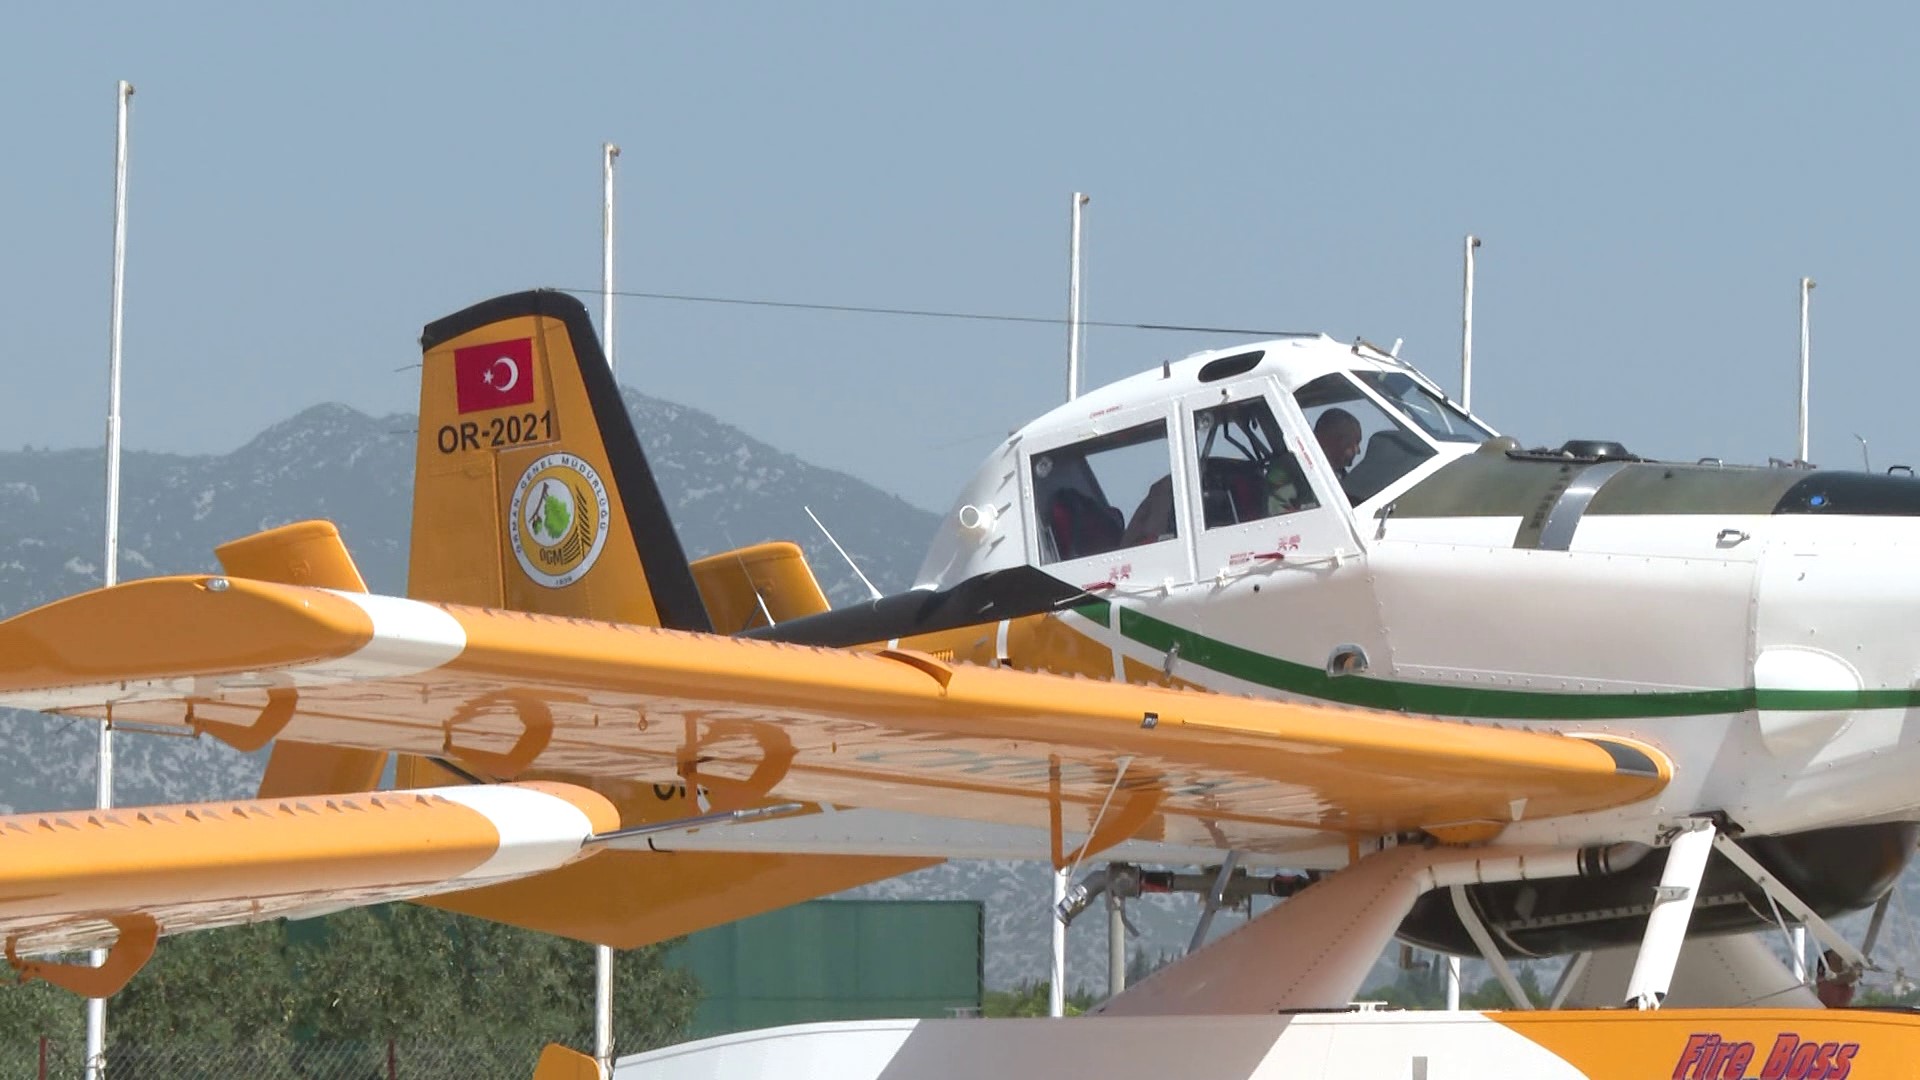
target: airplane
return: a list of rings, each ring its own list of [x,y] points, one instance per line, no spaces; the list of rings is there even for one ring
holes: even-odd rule
[[[1174,360],[1063,404],[999,444],[951,507],[911,592],[831,610],[796,546],[770,543],[688,562],[582,306],[564,294],[537,290],[488,300],[426,327],[408,598],[369,595],[331,525],[303,522],[223,546],[221,574],[145,579],[75,596],[0,622],[0,705],[191,730],[245,747],[274,745],[259,802],[228,806],[260,839],[225,841],[220,872],[182,891],[188,855],[139,874],[111,855],[115,829],[164,814],[180,836],[211,836],[218,806],[0,818],[0,844],[36,830],[65,840],[0,872],[0,929],[16,967],[97,995],[107,981],[18,956],[125,942],[127,977],[157,934],[396,896],[626,948],[956,857],[1019,853],[1070,870],[1114,861],[1219,867],[1214,900],[1236,870],[1290,870],[1284,903],[1103,1005],[1103,1022],[1343,1009],[1391,939],[1486,958],[1511,989],[1510,957],[1576,954],[1557,1001],[1659,1009],[1732,1047],[1736,1025],[1794,1023],[1825,1069],[1845,1046],[1891,1048],[1920,1040],[1913,1023],[1863,1029],[1848,1015],[1674,1011],[1672,1005],[1817,1004],[1752,931],[1799,920],[1851,970],[1869,962],[1826,918],[1885,898],[1920,838],[1914,637],[1903,615],[1920,482],[1898,476],[1646,461],[1607,441],[1530,450],[1470,415],[1407,362],[1366,344],[1300,334]],[[392,754],[399,788],[454,815],[484,791],[572,806],[520,834],[543,858],[484,858],[489,833],[472,842],[493,876],[419,869],[432,838],[366,869],[372,824],[288,870],[271,837],[319,811],[363,805]],[[1606,1023],[1605,1051],[1719,1076],[1736,1057],[1716,1050],[1679,1067],[1655,1028]],[[60,872],[29,881],[11,868],[59,858]]]

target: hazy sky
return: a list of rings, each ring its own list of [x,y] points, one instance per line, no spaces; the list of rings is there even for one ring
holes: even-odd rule
[[[9,9],[0,54],[5,146],[0,178],[0,383],[8,444],[97,445],[105,396],[114,82],[134,82],[124,430],[131,448],[229,451],[263,426],[327,399],[376,413],[414,409],[421,324],[487,295],[539,285],[598,289],[600,143],[621,144],[619,278],[632,290],[1049,316],[1064,312],[1069,194],[1088,191],[1086,309],[1088,318],[1308,330],[1392,342],[1451,389],[1457,384],[1461,236],[1482,234],[1475,354],[1477,412],[1530,443],[1612,436],[1642,454],[1756,460],[1793,453],[1798,278],[1815,277],[1813,458],[1857,466],[1855,431],[1871,439],[1875,463],[1920,462],[1905,296],[1915,280],[1914,141],[1920,12],[1901,5],[1341,5],[930,4],[458,5],[19,6]],[[1063,396],[1065,329],[627,300],[618,309],[618,361],[623,382],[711,412],[781,447],[940,509],[994,440]],[[1231,338],[1094,328],[1086,336],[1089,386]]]

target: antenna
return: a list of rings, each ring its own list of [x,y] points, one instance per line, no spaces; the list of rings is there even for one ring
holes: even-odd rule
[[[882,594],[858,567],[854,561],[815,514],[806,506],[802,506],[805,512],[868,590],[872,599],[879,600],[883,598]]]
[[[753,595],[759,610],[769,627],[777,625],[757,585],[754,581],[750,569],[736,547],[735,559]]]
[[[1860,444],[1863,461],[1863,467],[1864,471],[1871,473],[1872,471],[1867,438],[1855,432],[1853,436]]]

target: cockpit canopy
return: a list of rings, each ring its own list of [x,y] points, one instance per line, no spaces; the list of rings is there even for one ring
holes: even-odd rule
[[[1350,536],[1353,510],[1415,482],[1408,478],[1467,453],[1495,434],[1452,403],[1432,383],[1392,356],[1314,336],[1200,356],[1096,390],[1032,423],[1004,446],[957,505],[952,524],[1017,513],[1027,542],[1016,552],[1001,537],[979,550],[985,538],[978,527],[938,540],[920,579],[924,585],[1021,561],[1043,566],[1138,549],[1165,549],[1169,566],[1200,568],[1210,555],[1182,556],[1186,547],[1208,548],[1215,532],[1317,514]],[[1280,531],[1282,539],[1298,539],[1290,524]]]

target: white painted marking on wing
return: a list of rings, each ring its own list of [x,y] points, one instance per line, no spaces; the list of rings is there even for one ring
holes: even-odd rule
[[[405,677],[436,669],[459,657],[466,644],[464,629],[453,616],[438,606],[408,599],[369,594],[323,590],[353,603],[367,614],[373,625],[373,637],[366,645],[348,656],[300,667],[295,676],[296,684],[342,680],[357,680]]]
[[[432,789],[431,793],[468,807],[492,820],[500,835],[500,845],[494,856],[462,877],[469,881],[523,876],[556,868],[571,859],[594,830],[588,816],[571,802],[540,791],[508,785],[493,785]]]

